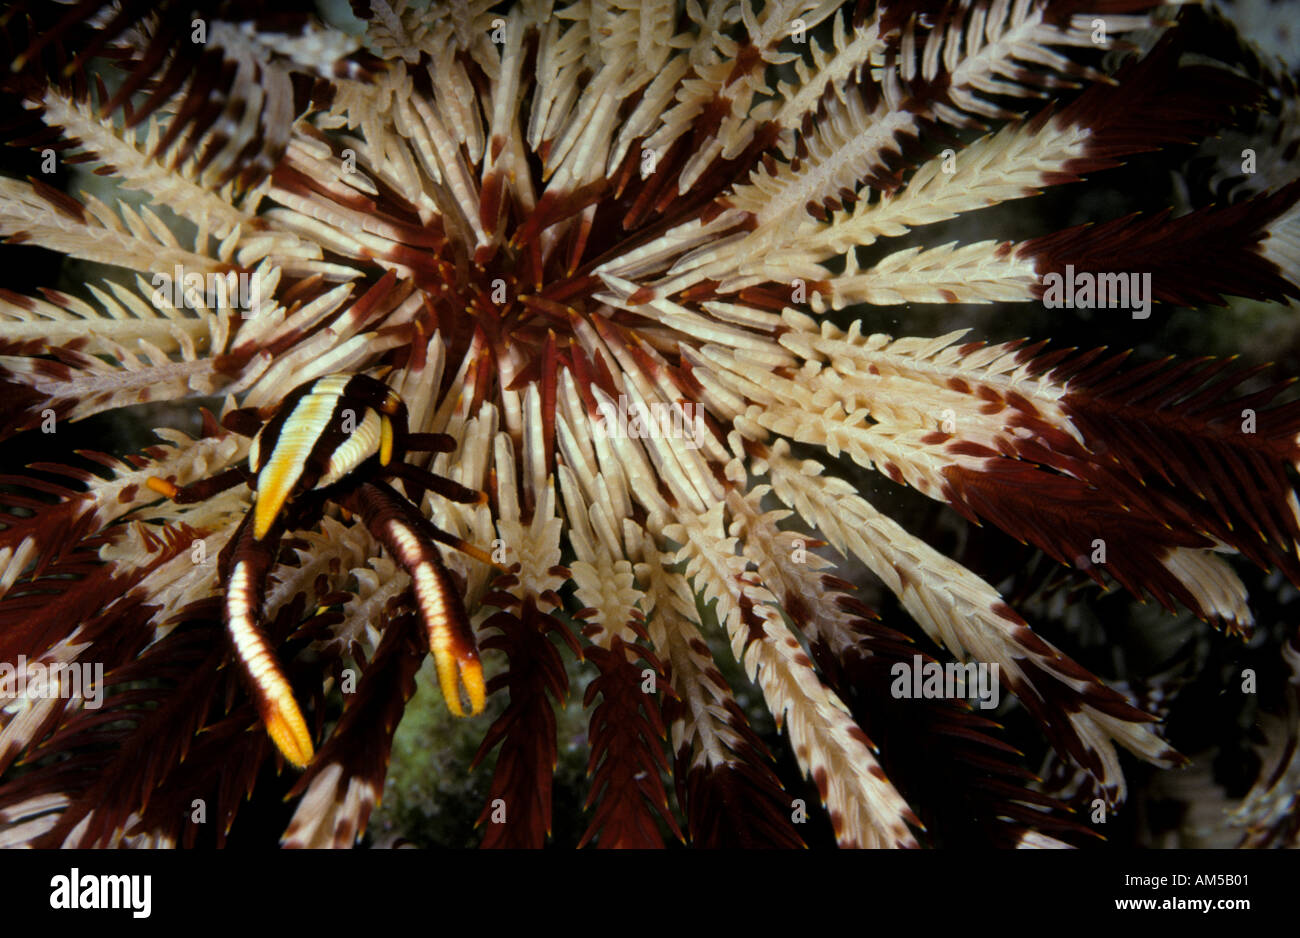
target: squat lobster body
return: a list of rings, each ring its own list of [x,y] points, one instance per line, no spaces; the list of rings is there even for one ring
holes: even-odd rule
[[[254,439],[248,455],[249,466],[256,474],[255,536],[262,539],[290,496],[309,490],[326,488],[343,479],[368,458],[377,454],[383,467],[391,462],[393,443],[392,415],[405,413],[404,406],[395,393],[369,376],[329,375],[295,389]],[[358,423],[357,409],[364,414]]]
[[[303,768],[314,755],[312,739],[290,687],[266,639],[261,622],[262,593],[283,532],[317,522],[329,500],[356,514],[410,576],[446,703],[455,715],[465,715],[462,690],[473,714],[483,710],[486,691],[473,633],[455,582],[441,560],[435,541],[446,544],[492,565],[487,553],[435,527],[417,507],[426,489],[461,503],[482,503],[484,495],[403,461],[407,451],[451,451],[455,440],[443,434],[410,434],[404,402],[386,385],[371,376],[339,374],[319,378],[296,388],[269,414],[250,409],[232,411],[222,422],[230,429],[253,438],[246,467],[241,466],[181,488],[166,480],[149,479],[149,487],[180,503],[197,502],[245,481],[254,492],[254,504],[219,557],[218,572],[225,590],[224,622],[269,734],[289,762]],[[384,480],[389,476],[402,479],[411,498],[403,497]]]

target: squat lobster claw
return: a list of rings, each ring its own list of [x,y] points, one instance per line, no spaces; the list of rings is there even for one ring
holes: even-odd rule
[[[409,433],[405,403],[386,385],[371,376],[339,374],[322,377],[295,388],[264,422],[256,409],[230,412],[222,422],[233,431],[253,437],[247,463],[184,487],[154,477],[147,481],[148,487],[178,503],[196,503],[244,482],[254,491],[254,504],[219,557],[218,573],[225,590],[223,617],[236,654],[269,735],[286,759],[302,769],[315,755],[310,731],[262,629],[262,596],[283,532],[316,523],[329,500],[359,518],[409,575],[447,706],[458,717],[468,714],[478,714],[485,705],[486,689],[473,632],[461,598],[434,542],[442,543],[500,569],[487,552],[434,526],[417,508],[426,489],[458,503],[482,504],[487,496],[403,461],[410,451],[447,452],[456,446],[450,435]],[[402,496],[384,479],[401,478],[409,497]]]

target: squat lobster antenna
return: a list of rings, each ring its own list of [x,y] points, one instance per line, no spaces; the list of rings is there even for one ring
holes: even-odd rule
[[[174,500],[180,491],[179,487],[170,481],[155,477],[149,477],[145,483],[148,488],[169,499]]]
[[[247,475],[242,467],[236,466],[209,478],[200,480],[184,487],[178,486],[169,480],[158,477],[151,477],[145,480],[146,487],[178,504],[189,504],[204,500],[229,489],[247,480]]]
[[[490,566],[503,573],[510,573],[510,568],[494,560],[490,553],[477,546],[462,539],[451,537],[447,538],[437,538],[442,542],[465,554]]]

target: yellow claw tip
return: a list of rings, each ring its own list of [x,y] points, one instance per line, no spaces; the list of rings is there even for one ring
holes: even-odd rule
[[[436,661],[440,686],[449,711],[457,717],[474,716],[484,711],[486,700],[486,691],[481,664],[477,659],[457,659],[449,658]],[[461,700],[462,688],[470,706],[470,711],[466,712]]]
[[[292,725],[292,721],[282,718],[275,718],[266,725],[266,731],[282,755],[297,769],[305,769],[317,752],[312,745],[312,739],[307,733],[307,726],[302,724],[302,716],[298,716],[298,726]]]
[[[459,675],[471,708],[470,715],[476,715],[484,711],[486,700],[486,691],[482,665],[476,654],[472,658],[460,660]]]
[[[300,713],[295,705],[290,713],[278,711],[269,718],[266,723],[267,732],[285,759],[299,769],[305,769],[314,756],[314,748],[305,724]]]
[[[481,666],[475,662],[470,674],[463,675],[471,706],[471,715],[477,715],[485,709],[486,695]]]

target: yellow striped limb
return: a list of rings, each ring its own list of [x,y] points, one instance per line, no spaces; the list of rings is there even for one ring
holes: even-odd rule
[[[224,604],[224,620],[239,664],[247,681],[268,734],[286,759],[296,767],[303,768],[309,764],[314,754],[312,739],[291,687],[260,627],[261,599],[266,577],[277,547],[278,536],[263,542],[256,539],[251,513],[241,524],[231,541],[230,553],[222,556],[222,567],[229,566]]]
[[[344,506],[360,516],[370,531],[389,551],[411,578],[415,600],[435,661],[440,687],[450,711],[458,717],[482,712],[486,699],[486,686],[472,628],[454,580],[441,559],[436,542],[449,540],[466,553],[492,564],[490,555],[441,531],[419,513],[412,504],[384,483],[366,483],[344,500]]]
[[[452,580],[438,556],[436,547],[420,537],[415,528],[402,519],[390,518],[387,522],[385,543],[389,544],[401,564],[410,573],[420,614],[426,628],[431,652],[434,656],[441,689],[449,709],[457,716],[466,716],[461,700],[462,689],[469,702],[471,715],[483,710],[486,694],[482,670],[469,622]]]

